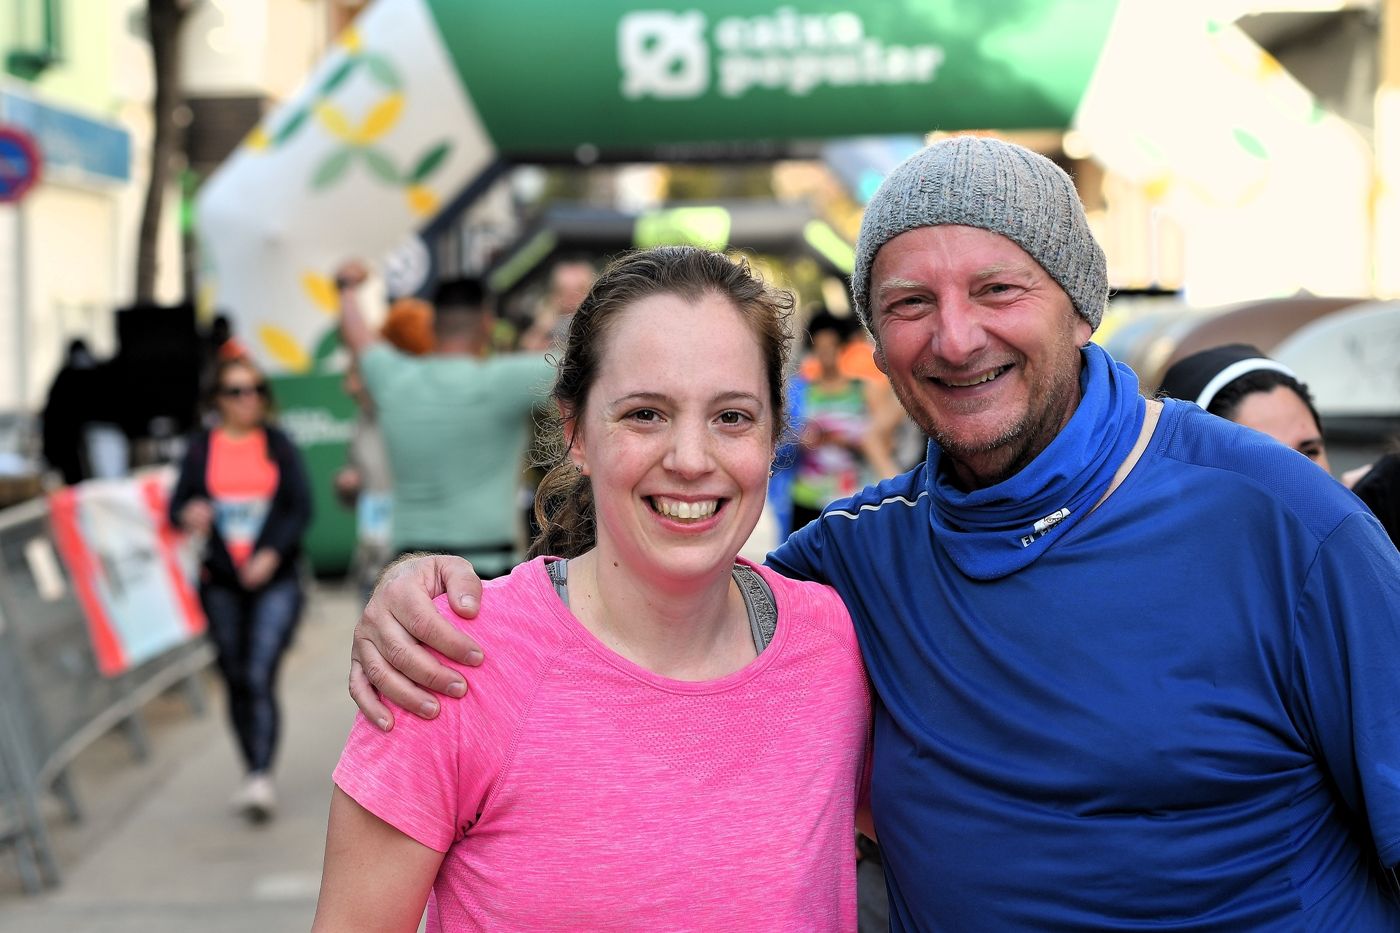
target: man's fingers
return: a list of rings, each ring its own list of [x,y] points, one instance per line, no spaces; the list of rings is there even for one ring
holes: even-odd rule
[[[443,587],[449,597],[449,606],[460,616],[468,619],[475,618],[479,610],[481,593],[481,582],[469,561],[461,558],[443,558],[437,566]]]
[[[465,694],[466,686],[459,672],[443,664],[430,652],[416,642],[395,638],[378,645],[386,663],[414,683],[440,694],[459,697]],[[397,702],[397,697],[389,696]]]
[[[349,692],[352,699],[365,717],[385,732],[393,728],[393,715],[386,705],[381,702],[378,694],[357,659],[352,658],[349,680]]]
[[[482,653],[479,645],[469,636],[444,619],[431,603],[424,603],[426,610],[417,606],[406,616],[399,619],[406,632],[416,640],[433,648],[445,656],[469,665],[479,665],[482,660]],[[410,672],[404,672],[421,685],[437,689],[435,683],[422,680]],[[450,671],[452,682],[460,682],[460,676],[454,671]],[[459,697],[463,693],[447,690],[439,690]],[[439,664],[434,664],[435,669],[450,670]],[[391,657],[389,662],[398,667],[397,659]]]
[[[432,694],[422,689],[392,665],[388,656],[381,655],[366,639],[357,639],[356,656],[361,664],[364,676],[378,693],[403,709],[425,719],[433,719],[441,706]],[[412,649],[427,658],[427,651],[419,646]],[[413,659],[405,663],[430,663],[423,660]],[[400,659],[412,657],[410,653],[399,655]],[[364,708],[357,697],[356,702]]]

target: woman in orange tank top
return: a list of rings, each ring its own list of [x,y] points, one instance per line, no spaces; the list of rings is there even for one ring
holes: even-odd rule
[[[302,458],[288,436],[267,423],[270,398],[266,381],[250,361],[240,358],[220,361],[215,370],[211,398],[216,425],[191,439],[171,503],[171,519],[180,529],[205,539],[199,591],[227,690],[230,719],[248,774],[233,799],[234,808],[254,822],[270,818],[276,806],[271,769],[278,738],[280,717],[274,691],[277,670],[299,618],[304,598],[295,562],[311,515],[311,497]]]

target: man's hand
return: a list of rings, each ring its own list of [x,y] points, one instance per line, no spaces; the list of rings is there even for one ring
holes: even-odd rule
[[[440,707],[432,692],[460,698],[467,690],[459,672],[434,660],[424,643],[449,658],[473,667],[480,664],[483,656],[478,644],[439,615],[431,600],[445,592],[455,613],[469,620],[477,615],[482,587],[469,562],[459,557],[428,555],[402,559],[387,568],[355,627],[348,692],[365,717],[387,732],[393,726],[393,716],[380,698],[380,693],[398,705],[428,720],[436,716]]]
[[[269,548],[261,548],[254,552],[240,570],[239,575],[240,581],[244,588],[251,591],[259,589],[269,581],[277,570],[280,564],[280,557],[277,552]]]

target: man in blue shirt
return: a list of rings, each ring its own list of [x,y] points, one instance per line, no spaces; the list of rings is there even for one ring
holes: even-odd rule
[[[993,139],[953,137],[926,148],[894,171],[868,206],[857,247],[853,302],[877,341],[877,360],[907,412],[932,439],[924,465],[833,504],[769,557],[777,570],[834,585],[850,607],[876,697],[872,800],[897,929],[1020,930],[1400,930],[1393,871],[1400,858],[1400,557],[1362,504],[1304,458],[1261,435],[1180,402],[1144,400],[1133,373],[1088,341],[1107,303],[1106,266],[1069,177],[1041,155]],[[479,592],[461,563],[422,562],[400,568],[362,618],[350,691],[371,719],[388,716],[371,684],[410,710],[435,701],[382,661],[396,655],[414,682],[458,696],[464,685],[405,637],[394,616],[444,653],[465,659],[471,646],[436,618],[424,595],[448,591],[458,606]]]

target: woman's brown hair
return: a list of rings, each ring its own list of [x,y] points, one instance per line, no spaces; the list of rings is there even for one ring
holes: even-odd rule
[[[627,254],[613,261],[600,274],[570,322],[552,393],[558,412],[551,427],[550,453],[545,464],[548,470],[535,495],[535,515],[541,531],[530,546],[530,557],[546,554],[573,558],[593,547],[595,536],[593,500],[590,483],[569,460],[565,424],[581,415],[597,377],[611,321],[622,311],[646,297],[665,293],[693,301],[712,294],[729,301],[748,323],[761,350],[765,365],[775,444],[786,429],[786,410],[783,381],[790,344],[789,320],[794,303],[791,294],[766,284],[743,259],[691,246],[667,246]]]

